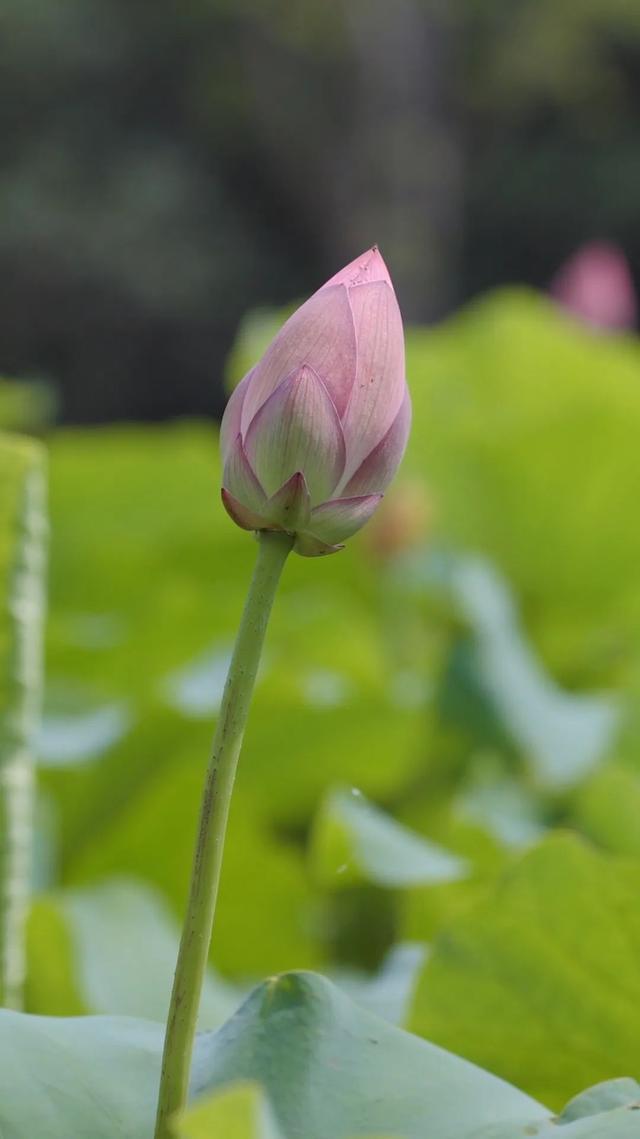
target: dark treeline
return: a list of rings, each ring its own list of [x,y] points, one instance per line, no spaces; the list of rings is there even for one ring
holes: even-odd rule
[[[61,417],[68,421],[164,417],[181,413],[218,414],[223,403],[220,373],[239,318],[251,305],[279,303],[307,292],[359,251],[377,240],[391,265],[405,313],[411,320],[435,320],[478,290],[511,279],[544,285],[571,248],[594,236],[620,241],[635,267],[640,265],[638,107],[640,99],[640,6],[617,0],[560,5],[556,0],[392,0],[190,0],[4,0],[0,9],[0,121],[3,139],[0,184],[0,371],[22,377],[51,379],[59,389]]]

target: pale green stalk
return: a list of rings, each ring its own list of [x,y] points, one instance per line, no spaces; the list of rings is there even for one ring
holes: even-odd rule
[[[209,953],[229,808],[240,750],[267,625],[279,579],[294,538],[281,532],[262,532],[259,536],[259,554],[240,625],[228,674],[210,762],[206,776],[189,897],[172,992],[164,1047],[155,1139],[171,1139],[170,1116],[186,1104],[192,1054],[201,992]]]
[[[19,476],[23,486],[15,507],[9,563],[0,566],[0,590],[6,586],[7,595],[1,597],[0,674],[0,1006],[21,1009],[26,966],[25,930],[31,883],[31,858],[33,833],[34,765],[33,751],[39,715],[42,674],[42,649],[44,553],[45,535],[44,481],[40,449],[21,441],[11,444],[25,469]],[[6,463],[13,457],[7,445]]]

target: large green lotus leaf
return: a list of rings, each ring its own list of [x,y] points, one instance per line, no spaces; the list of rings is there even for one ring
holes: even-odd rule
[[[579,1115],[574,1114],[573,1102],[559,1117],[551,1121],[529,1120],[526,1124],[500,1123],[469,1132],[465,1130],[459,1139],[554,1139],[615,1139],[637,1139],[640,1126],[636,1112],[640,1106],[638,1095],[640,1090],[634,1081],[621,1080],[598,1086],[579,1097],[581,1103]],[[179,1139],[216,1139],[221,1134],[227,1139],[285,1139],[275,1122],[268,1100],[259,1084],[243,1081],[204,1099],[186,1111],[175,1123],[175,1132]],[[377,1132],[365,1139],[392,1139]],[[626,1091],[616,1085],[629,1085]]]
[[[356,1135],[395,1134],[406,1139],[423,1139],[425,1134],[444,1139],[455,1139],[491,1122],[544,1119],[546,1111],[522,1093],[461,1060],[362,1011],[324,979],[312,974],[294,974],[275,978],[257,989],[226,1026],[213,1036],[202,1039],[193,1078],[196,1093],[224,1087],[239,1079],[258,1081],[264,1088],[285,1139],[344,1139]]]
[[[479,1131],[473,1139],[522,1139],[526,1136],[536,1136],[540,1139],[636,1139],[640,1133],[640,1120],[637,1115],[640,1108],[640,1086],[634,1079],[616,1079],[599,1084],[580,1094],[567,1104],[561,1113],[552,1120],[539,1123],[529,1124],[526,1128],[514,1130],[510,1125],[497,1125]]]
[[[337,788],[327,794],[318,812],[310,842],[309,854],[313,876],[324,888],[337,889],[349,887],[356,883],[369,882],[387,889],[455,881],[468,875],[469,867],[460,857],[404,827],[371,803],[356,789]]]
[[[638,1071],[640,1025],[636,1012],[640,998],[640,863],[598,854],[575,837],[561,835],[547,839],[510,868],[485,898],[452,924],[436,940],[417,988],[410,1028],[509,1079],[555,1107],[589,1083]]]
[[[44,548],[46,528],[44,500],[45,485],[43,455],[39,444],[0,435],[0,1003],[19,1007],[24,974],[24,927],[30,887],[33,804],[34,750],[39,718],[42,671],[42,635],[44,604]]]
[[[477,301],[438,330],[409,330],[407,364],[414,406],[414,423],[404,470],[426,475],[433,491],[437,532],[449,541],[488,555],[505,573],[527,605],[528,618],[547,659],[593,683],[608,682],[637,645],[640,530],[629,523],[636,513],[637,441],[640,430],[640,348],[636,339],[599,336],[566,319],[544,298],[522,291],[499,291]],[[606,650],[615,636],[616,655]]]
[[[261,984],[220,1031],[197,1038],[192,1075],[193,1106],[175,1121],[176,1135],[186,1139],[213,1139],[222,1133],[229,1139],[376,1139],[424,1139],[425,1135],[446,1139],[515,1139],[564,1133],[567,1139],[626,1139],[637,1135],[637,1086],[626,1080],[582,1094],[553,1122],[545,1108],[504,1081],[425,1041],[393,1027],[357,1007],[326,980],[314,974],[288,974]],[[164,1028],[147,1021],[118,1017],[48,1018],[0,1011],[0,1133],[4,1139],[70,1139],[147,1139],[152,1132]]]
[[[554,1120],[541,1124],[534,1123],[516,1127],[501,1124],[474,1132],[468,1139],[530,1139],[535,1136],[539,1139],[637,1139],[640,1129],[636,1108],[622,1108],[576,1121],[561,1128],[557,1126],[558,1121]]]
[[[3,1010],[0,1014],[0,1133],[4,1139],[101,1139],[148,1139],[153,1132],[154,1102],[157,1097],[161,1053],[164,1031],[161,1025],[129,1018],[85,1017],[71,1019],[38,1017]]]
[[[260,1083],[283,1139],[344,1139],[350,1136],[397,1135],[399,1139],[423,1139],[426,1132],[442,1139],[462,1139],[488,1123],[544,1120],[545,1109],[497,1078],[362,1011],[324,979],[312,974],[293,974],[275,978],[257,988],[222,1030],[198,1037],[191,1084],[196,1098],[247,1080]],[[4,1012],[0,1014],[0,1132],[4,1139],[70,1139],[146,1139],[151,1134],[163,1036],[162,1026],[130,1018],[47,1018]]]

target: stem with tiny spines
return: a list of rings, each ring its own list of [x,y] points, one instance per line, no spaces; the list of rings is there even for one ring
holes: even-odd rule
[[[204,789],[189,896],[172,991],[164,1046],[155,1134],[155,1139],[171,1139],[170,1118],[186,1103],[198,1011],[211,940],[229,809],[237,765],[265,634],[278,583],[294,538],[284,532],[264,532],[258,535],[259,553],[231,660]]]

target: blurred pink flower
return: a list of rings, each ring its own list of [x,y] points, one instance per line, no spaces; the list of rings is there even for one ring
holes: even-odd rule
[[[637,305],[634,286],[627,260],[621,250],[613,244],[602,242],[592,242],[581,247],[561,267],[553,279],[550,288],[551,294],[559,304],[585,323],[597,329],[620,330],[633,327],[636,321]]]
[[[333,277],[290,317],[259,361],[235,389],[226,408],[221,427],[221,447],[224,468],[222,498],[230,517],[246,530],[283,530],[296,535],[295,550],[308,556],[334,552],[371,517],[402,458],[410,427],[411,409],[405,373],[402,319],[388,271],[377,248],[372,248]]]

